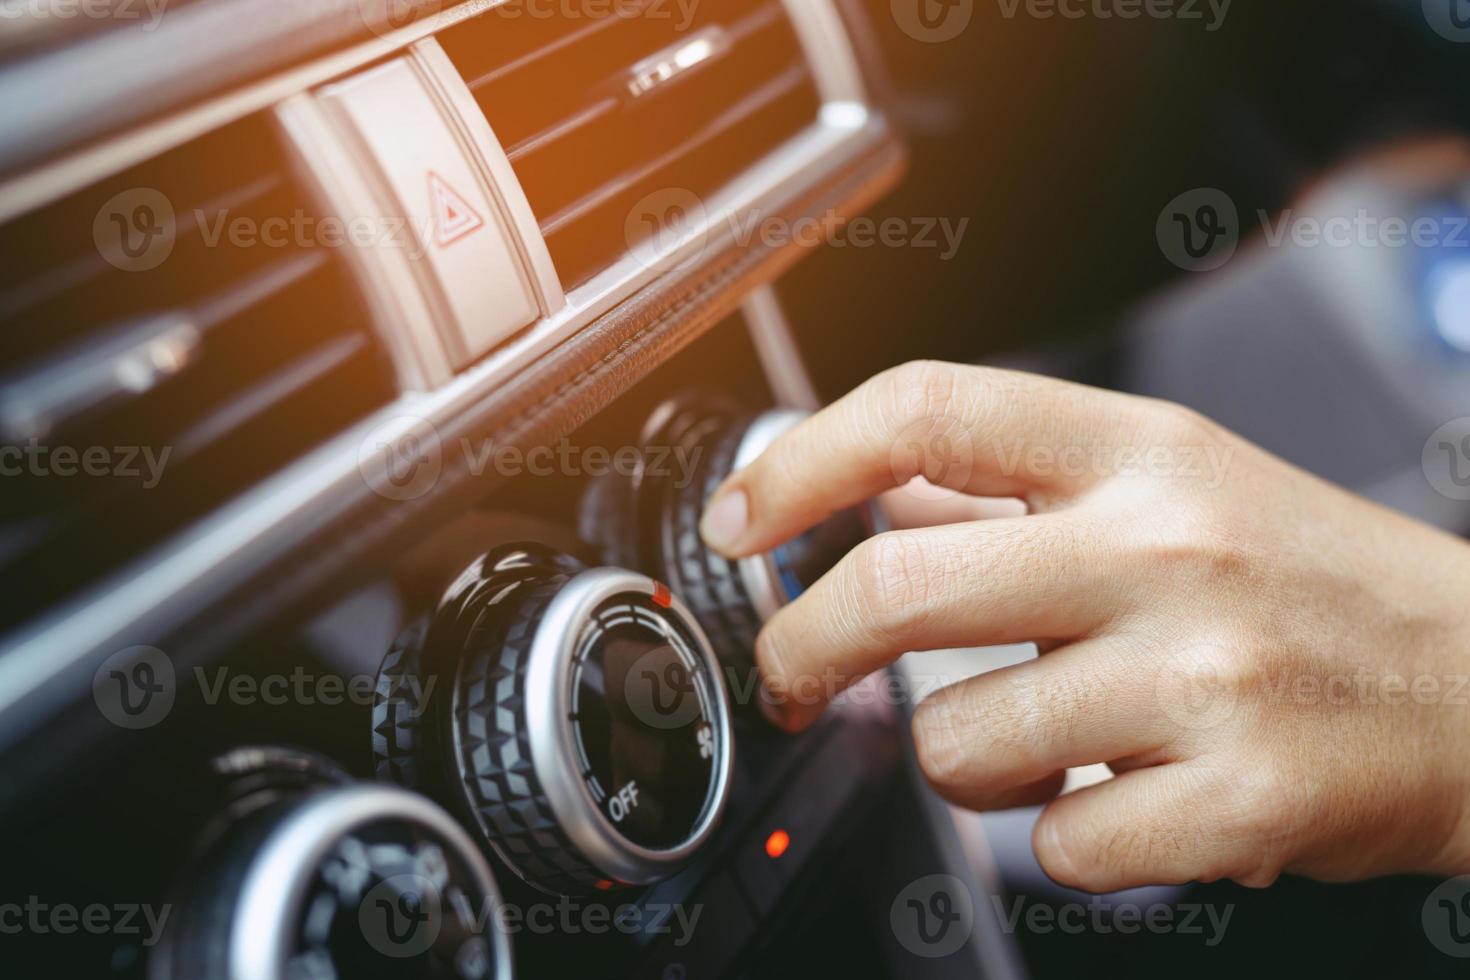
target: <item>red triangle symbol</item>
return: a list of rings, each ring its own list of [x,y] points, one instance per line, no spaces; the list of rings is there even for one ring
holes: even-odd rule
[[[483,219],[470,204],[438,175],[431,171],[428,176],[436,243],[442,247],[453,243],[483,226]]]

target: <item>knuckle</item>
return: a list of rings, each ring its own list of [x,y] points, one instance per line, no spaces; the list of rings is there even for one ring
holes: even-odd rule
[[[1198,499],[1189,494],[1168,500],[1159,510],[1164,516],[1144,533],[1134,533],[1124,544],[1133,550],[1135,559],[1168,576],[1184,574],[1195,580],[1217,585],[1245,579],[1253,575],[1259,562],[1247,538],[1235,521],[1211,500]]]
[[[1067,670],[1053,672],[1035,681],[1026,682],[1015,699],[1018,704],[1027,706],[1020,715],[1016,729],[1017,735],[1024,738],[1033,752],[1049,754],[1051,747],[1070,743],[1081,720],[1093,698],[1087,676],[1078,671]],[[1012,671],[1016,678],[1024,676],[1026,672]]]
[[[1160,688],[1160,695],[1173,697],[1186,704],[1190,698],[1208,698],[1207,705],[1220,705],[1204,709],[1214,712],[1221,720],[1236,719],[1251,693],[1259,687],[1262,673],[1260,664],[1250,649],[1235,643],[1205,640],[1169,656],[1160,666],[1169,685]]]
[[[1243,854],[1261,855],[1271,849],[1282,829],[1284,810],[1283,788],[1270,766],[1255,766],[1244,772],[1236,773],[1217,799],[1227,800],[1219,815],[1218,832],[1223,842]]]
[[[1218,428],[1215,423],[1196,410],[1174,402],[1154,401],[1150,403],[1149,412],[1157,430],[1168,444],[1177,446],[1212,444],[1218,437]]]
[[[1288,815],[1281,782],[1270,768],[1257,766],[1242,771],[1236,768],[1217,771],[1199,781],[1203,798],[1217,801],[1211,812],[1212,844],[1210,849],[1216,856],[1203,877],[1207,880],[1231,879],[1247,887],[1259,888],[1271,885],[1283,870],[1283,831]]]
[[[892,531],[868,540],[853,552],[850,571],[857,600],[869,625],[884,633],[902,633],[916,622],[936,587],[936,577],[928,552],[913,535]]]
[[[1067,704],[1072,692],[1060,690],[1065,684],[1035,681],[1031,671],[1014,669],[995,674],[997,685],[994,695],[987,699],[987,716],[994,720],[994,753],[1007,760],[1007,768],[1027,773],[1039,769],[1040,761],[1051,755],[1050,747],[1062,741],[1076,717]]]
[[[923,360],[910,362],[892,370],[885,375],[887,397],[901,427],[918,421],[947,419],[955,409],[963,386],[961,378],[962,367],[944,362]]]

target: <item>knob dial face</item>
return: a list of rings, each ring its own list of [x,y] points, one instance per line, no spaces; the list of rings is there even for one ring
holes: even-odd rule
[[[150,976],[162,980],[222,975],[241,980],[411,976],[447,980],[509,980],[512,970],[508,939],[496,928],[502,900],[483,856],[450,816],[430,801],[401,789],[373,784],[320,788],[251,813],[217,843],[196,872],[197,883],[184,894],[177,936],[170,933],[160,956],[150,962]]]
[[[320,863],[302,906],[308,912],[298,927],[287,975],[294,977],[334,976],[367,978],[413,976],[463,980],[489,980],[498,974],[492,939],[479,928],[495,915],[463,854],[437,834],[420,825],[399,818],[371,822],[336,840]]]
[[[591,614],[574,648],[570,673],[570,725],[584,784],[601,811],[625,838],[645,848],[677,847],[697,827],[715,788],[721,738],[713,682],[698,650],[698,642],[649,595],[632,593],[607,600]]]
[[[460,610],[474,627],[441,634],[463,636],[448,727],[451,774],[484,838],[511,869],[533,886],[555,893],[654,882],[677,871],[713,833],[728,796],[733,749],[728,702],[715,657],[693,616],[664,587],[646,576],[617,569],[594,569],[573,574],[528,561],[520,578],[503,581]],[[519,553],[509,549],[484,563],[504,577],[517,567]]]

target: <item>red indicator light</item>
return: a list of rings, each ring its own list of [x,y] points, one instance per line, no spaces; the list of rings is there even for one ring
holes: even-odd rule
[[[669,587],[662,583],[655,581],[654,584],[653,600],[656,605],[665,608],[670,608],[672,604],[672,595]]]
[[[606,879],[596,881],[595,886],[596,889],[606,891],[612,889],[614,886],[614,882]]]
[[[790,844],[790,835],[784,830],[779,829],[772,832],[765,841],[765,850],[768,856],[772,859],[780,858],[788,849]]]

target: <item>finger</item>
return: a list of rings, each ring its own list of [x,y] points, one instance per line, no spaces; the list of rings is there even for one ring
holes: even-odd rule
[[[992,369],[925,362],[885,371],[776,440],[755,462],[729,478],[711,498],[701,530],[710,546],[732,557],[768,550],[832,514],[923,475],[929,483],[975,496],[1023,498],[1037,511],[1051,498],[1073,496],[1101,478],[1084,464],[1090,447],[1114,444],[1141,420],[1135,399],[1036,376]],[[1043,457],[1049,465],[1030,465]]]
[[[1038,659],[972,678],[940,691],[923,702],[914,715],[913,732],[919,764],[934,788],[955,804],[983,810],[986,801],[1031,784],[1059,770],[1152,751],[1169,741],[1175,731],[1158,721],[1149,676],[1136,649],[1114,638],[1074,644]]]
[[[978,794],[957,805],[979,812],[995,812],[1043,805],[1058,797],[1064,787],[1067,775],[1066,771],[1058,771],[1024,786],[1011,788],[988,795]]]
[[[1033,848],[1044,871],[1059,884],[1097,893],[1150,885],[1163,885],[1233,878],[1249,885],[1268,885],[1275,874],[1264,870],[1265,843],[1238,831],[1242,821],[1229,819],[1229,787],[1202,763],[1180,763],[1137,770],[1057,799],[1045,808],[1033,832]]]
[[[784,726],[800,729],[821,713],[826,698],[910,651],[1024,642],[1037,637],[1072,639],[1092,633],[1131,608],[1125,576],[1117,573],[1120,550],[1107,544],[1115,532],[1102,519],[1069,513],[884,533],[861,544],[799,598],[773,615],[756,641],[756,659]]]
[[[992,498],[972,497],[948,491],[938,491],[920,477],[904,486],[884,493],[879,502],[891,528],[919,528],[966,523],[972,521],[1026,516],[1026,507],[1023,502],[1013,498]]]

